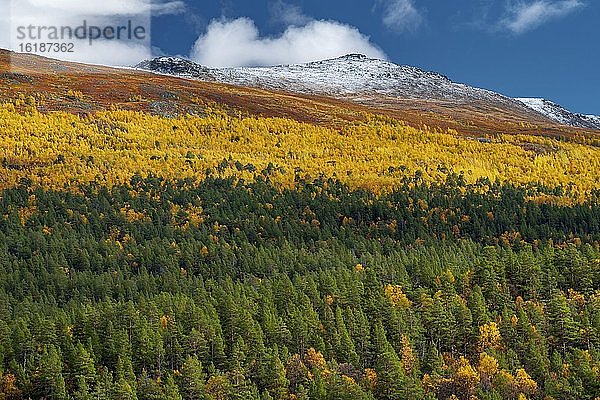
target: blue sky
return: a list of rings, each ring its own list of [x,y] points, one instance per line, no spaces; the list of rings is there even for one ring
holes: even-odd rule
[[[600,54],[598,47],[600,36],[600,4],[591,0],[451,0],[300,0],[208,1],[186,0],[181,2],[180,12],[153,18],[152,43],[163,54],[188,56],[206,64],[223,65],[253,65],[305,61],[352,50],[384,56],[395,63],[412,65],[442,73],[453,80],[497,91],[513,97],[543,97],[553,100],[574,111],[591,114],[600,114]]]

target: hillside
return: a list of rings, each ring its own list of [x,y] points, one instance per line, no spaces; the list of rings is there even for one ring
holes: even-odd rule
[[[400,120],[375,114],[379,110],[327,98],[301,97],[250,89],[145,74],[135,71],[117,70],[69,64],[72,73],[59,80],[39,67],[53,69],[58,63],[43,59],[24,57],[24,61],[37,63],[36,74],[7,75],[21,78],[21,83],[3,81],[4,90],[12,90],[13,100],[1,107],[4,129],[2,167],[4,188],[12,187],[25,178],[35,184],[60,189],[95,181],[110,186],[127,182],[131,176],[155,174],[171,179],[187,177],[201,180],[207,170],[216,168],[224,162],[228,167],[222,172],[249,179],[254,179],[254,173],[230,167],[237,161],[259,171],[272,164],[278,171],[276,180],[290,188],[299,169],[303,176],[334,176],[354,188],[362,187],[378,193],[389,191],[403,179],[419,172],[427,182],[441,182],[450,174],[463,174],[469,184],[483,178],[518,184],[541,184],[551,188],[569,184],[572,198],[581,201],[597,187],[600,172],[597,135],[560,128],[561,142],[533,128],[530,122],[515,123],[516,134],[477,132],[476,136],[441,125],[413,127]],[[50,87],[41,95],[28,96],[27,88]],[[577,135],[565,142],[568,134]]]
[[[600,137],[598,131],[560,124],[510,99],[454,84],[443,77],[408,69],[412,84],[389,72],[395,86],[414,90],[414,99],[371,92],[369,101],[346,94],[326,97],[327,90],[293,93],[299,82],[259,88],[124,69],[68,63],[39,57],[0,53],[0,400],[397,400],[597,400],[600,396]],[[354,56],[323,63],[362,63],[366,60]],[[392,66],[381,64],[372,73],[379,74]],[[196,65],[194,75],[207,72]],[[438,87],[447,94],[431,95]]]
[[[596,129],[600,129],[600,117],[593,115],[586,115],[578,113],[574,113],[565,109],[559,105],[549,100],[538,98],[519,98],[517,99],[529,107],[548,117],[551,120],[564,124],[576,127]]]
[[[205,81],[232,84],[244,87],[255,87],[286,92],[328,96],[352,101],[361,104],[394,107],[399,101],[436,103],[451,107],[467,107],[471,109],[491,111],[502,110],[506,115],[521,116],[531,121],[544,117],[558,123],[575,127],[600,130],[600,117],[575,114],[563,109],[553,112],[547,112],[552,108],[556,110],[561,107],[545,100],[545,107],[540,107],[539,102],[533,102],[526,99],[513,99],[491,91],[453,82],[439,73],[425,71],[415,67],[399,65],[383,60],[369,58],[359,54],[351,54],[339,58],[314,62],[305,64],[250,68],[232,68],[210,69],[188,60],[171,57],[162,57],[144,61],[137,65],[138,69]]]
[[[523,111],[523,107],[510,99],[489,91],[454,83],[444,76],[436,73],[424,71],[414,67],[396,65],[387,61],[369,58],[359,54],[351,54],[339,58],[314,62],[306,64],[250,68],[246,67],[238,68],[209,69],[187,60],[165,57],[142,62],[136,68],[203,80],[299,93],[325,95],[352,99],[367,103],[369,96],[400,97],[410,99],[447,100],[458,104],[470,102],[497,103]]]
[[[592,130],[566,127],[525,109],[517,110],[469,104],[458,105],[451,102],[423,99],[377,98],[367,104],[359,104],[350,101],[323,96],[296,94],[285,91],[273,91],[146,73],[142,71],[101,67],[61,62],[34,56],[14,54],[0,50],[0,68],[4,78],[0,80],[0,93],[3,98],[15,98],[22,94],[26,96],[45,93],[43,102],[39,106],[41,111],[64,110],[70,112],[83,113],[106,109],[114,105],[127,109],[166,115],[184,115],[198,110],[194,103],[198,101],[210,104],[217,103],[231,111],[270,117],[283,117],[310,123],[338,127],[345,121],[360,121],[362,113],[380,114],[399,119],[414,127],[428,126],[456,130],[463,135],[475,137],[500,133],[537,135],[559,137],[571,137],[579,135],[597,135]],[[83,99],[69,99],[66,95],[69,90],[83,93]]]

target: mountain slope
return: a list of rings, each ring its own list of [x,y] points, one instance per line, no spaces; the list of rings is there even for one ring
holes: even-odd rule
[[[494,111],[500,109],[512,115],[523,115],[528,118],[546,118],[559,123],[576,127],[592,129],[600,129],[600,117],[588,116],[572,113],[553,103],[545,101],[540,105],[538,101],[527,101],[527,99],[514,99],[491,91],[453,82],[443,75],[433,72],[428,72],[415,67],[398,65],[384,60],[372,59],[360,54],[351,54],[338,58],[302,64],[267,67],[254,67],[210,69],[188,60],[172,57],[161,57],[138,64],[137,68],[164,74],[241,86],[313,95],[331,96],[364,104],[375,104],[388,107],[405,100],[432,101],[444,104],[448,107],[469,107],[480,110]]]
[[[560,123],[576,127],[595,129],[600,129],[600,116],[588,115],[574,113],[551,101],[541,98],[516,98],[529,107],[552,120]]]
[[[375,93],[348,97],[286,92],[283,83],[279,82],[280,89],[265,89],[220,83],[210,70],[188,61],[176,59],[158,59],[146,63],[146,67],[156,72],[132,69],[122,69],[65,62],[32,55],[13,53],[0,49],[0,97],[6,100],[31,97],[37,98],[39,111],[66,111],[85,115],[115,107],[166,116],[201,115],[206,105],[217,105],[228,113],[269,117],[281,117],[338,129],[351,121],[364,121],[367,115],[380,115],[404,121],[407,125],[417,128],[427,126],[445,131],[452,129],[462,136],[475,137],[509,134],[567,138],[577,137],[581,135],[597,137],[597,131],[563,125],[547,118],[516,101],[461,101],[437,99],[405,98]],[[445,78],[433,73],[427,81],[444,82]],[[377,85],[376,79],[372,78],[366,84]],[[78,95],[70,97],[69,91]]]
[[[410,99],[426,99],[459,102],[488,101],[518,107],[523,105],[509,98],[493,92],[453,82],[443,75],[433,72],[428,72],[415,67],[397,65],[387,61],[369,58],[359,54],[351,54],[338,58],[302,64],[267,67],[251,67],[210,69],[184,59],[169,57],[162,57],[140,63],[137,68],[166,74],[211,81],[299,93],[325,95],[360,100],[371,95],[399,97]]]

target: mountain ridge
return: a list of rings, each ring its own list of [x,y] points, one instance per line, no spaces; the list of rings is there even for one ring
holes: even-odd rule
[[[365,104],[375,101],[384,102],[390,98],[432,100],[469,105],[476,107],[508,108],[525,113],[529,112],[558,123],[576,127],[600,130],[600,117],[573,113],[552,102],[556,107],[537,107],[531,102],[523,101],[524,98],[512,98],[493,91],[454,82],[446,76],[437,72],[426,71],[416,67],[396,64],[388,61],[370,58],[361,54],[348,54],[340,57],[301,64],[280,65],[263,67],[210,68],[180,57],[159,57],[139,63],[135,68],[147,71],[193,79],[266,89],[313,95],[325,95]],[[551,112],[559,106],[561,112]]]
[[[516,98],[516,100],[520,101],[529,107],[555,121],[564,124],[575,127],[595,129],[600,129],[600,116],[592,115],[587,115],[579,113],[575,113],[568,110],[553,101],[542,98]]]

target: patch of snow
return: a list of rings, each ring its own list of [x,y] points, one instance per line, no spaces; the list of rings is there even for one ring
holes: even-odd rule
[[[600,116],[586,115],[574,113],[551,101],[541,98],[517,98],[516,100],[520,101],[527,106],[539,113],[554,121],[564,124],[576,127],[594,129],[600,129]]]
[[[453,82],[443,75],[433,72],[427,72],[415,67],[397,65],[387,61],[369,58],[359,54],[351,54],[342,57],[304,64],[284,65],[269,67],[249,67],[212,69],[201,66],[191,61],[179,58],[164,57],[142,62],[136,67],[146,70],[185,77],[231,84],[307,94],[315,94],[359,100],[369,99],[369,95],[379,95],[409,99],[433,99],[467,103],[476,100],[500,102],[519,107],[523,105],[509,98],[493,92]]]
[[[425,71],[415,67],[399,65],[383,60],[375,59],[359,54],[350,54],[342,57],[303,64],[283,65],[268,67],[208,68],[189,60],[173,57],[160,57],[140,63],[135,67],[157,73],[242,86],[297,93],[322,95],[346,99],[358,102],[369,103],[376,98],[386,97],[391,98],[446,101],[451,104],[478,106],[482,104],[496,108],[503,108],[543,116],[559,123],[585,128],[600,129],[600,117],[575,114],[548,100],[536,98],[525,98],[513,99],[491,91],[453,82],[448,78],[438,73]]]

